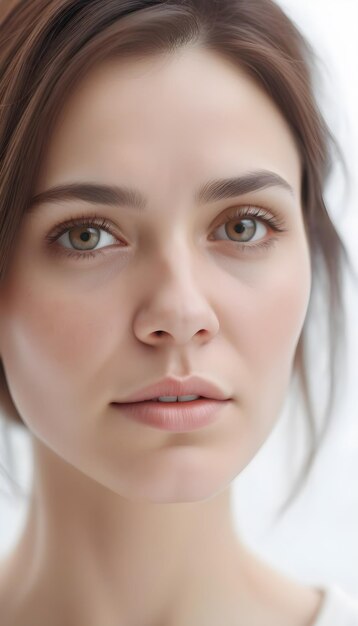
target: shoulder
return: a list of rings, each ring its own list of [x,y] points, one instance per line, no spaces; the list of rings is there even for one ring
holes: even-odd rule
[[[347,593],[336,584],[333,584],[321,590],[324,592],[322,604],[319,612],[312,626],[335,626],[339,624],[339,626],[358,626],[358,598],[352,596]]]
[[[0,612],[2,620],[1,624],[7,625],[11,623],[10,617],[14,614],[12,608],[14,603],[13,601],[17,594],[18,589],[14,584],[12,561],[7,558],[0,561]]]
[[[31,626],[28,620],[28,614],[22,612],[23,600],[26,588],[26,573],[24,569],[16,568],[16,564],[13,553],[10,557],[0,561],[0,604],[1,626],[19,626],[27,623]]]
[[[0,612],[2,619],[2,623],[7,624],[8,622],[9,610],[10,596],[13,595],[12,590],[10,585],[8,561],[3,559],[0,563]]]

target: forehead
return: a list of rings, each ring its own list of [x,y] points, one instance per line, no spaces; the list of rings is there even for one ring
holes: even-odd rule
[[[198,48],[183,48],[175,53],[162,55],[144,60],[111,60],[96,66],[79,83],[68,99],[59,117],[52,135],[42,174],[47,180],[57,177],[60,168],[62,179],[72,180],[71,173],[99,176],[112,183],[121,175],[132,176],[134,170],[148,176],[161,169],[162,183],[167,171],[168,180],[181,176],[181,180],[171,181],[180,184],[194,175],[201,176],[201,167],[215,175],[220,173],[217,169],[222,162],[225,175],[229,174],[227,167],[231,163],[232,173],[258,167],[274,169],[293,184],[299,186],[300,168],[299,154],[291,131],[280,111],[260,86],[242,70],[210,51]]]

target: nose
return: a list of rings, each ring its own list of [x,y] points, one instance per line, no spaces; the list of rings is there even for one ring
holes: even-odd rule
[[[159,271],[152,272],[154,277],[151,281],[145,281],[149,286],[136,314],[133,327],[134,333],[139,340],[149,345],[185,345],[193,341],[205,343],[218,333],[219,323],[216,313],[204,293],[203,282],[208,287],[212,282],[207,274],[203,269],[203,280],[194,279],[189,263],[178,263],[177,259],[182,257],[172,254],[172,261],[161,261]]]

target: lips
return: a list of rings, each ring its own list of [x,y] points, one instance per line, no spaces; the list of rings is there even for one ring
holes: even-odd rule
[[[230,399],[230,395],[220,386],[204,378],[197,376],[193,376],[183,379],[172,377],[167,377],[156,383],[140,390],[122,399],[115,402],[117,404],[142,402],[164,396],[182,396],[197,395],[206,398],[216,400],[226,400]]]
[[[171,432],[189,432],[208,427],[226,416],[224,408],[230,406],[230,402],[202,398],[196,401],[166,403],[146,401],[127,403],[113,403],[113,408],[117,410],[119,416],[144,425],[150,427]]]

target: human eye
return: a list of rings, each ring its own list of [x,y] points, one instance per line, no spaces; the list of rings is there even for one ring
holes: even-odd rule
[[[286,232],[285,223],[282,219],[274,215],[265,209],[249,205],[238,207],[226,214],[225,219],[220,222],[218,227],[216,227],[215,232],[219,232],[223,235],[229,237],[223,240],[231,242],[244,252],[254,252],[260,250],[271,248],[278,240],[278,236],[271,235],[268,239],[263,239],[269,230],[279,233]]]
[[[53,230],[45,237],[46,241],[51,247],[53,253],[76,259],[88,259],[105,254],[102,248],[107,248],[114,244],[118,243],[118,238],[112,234],[113,227],[107,219],[99,217],[95,215],[86,215],[69,219],[54,226]],[[97,247],[99,243],[103,246]]]

